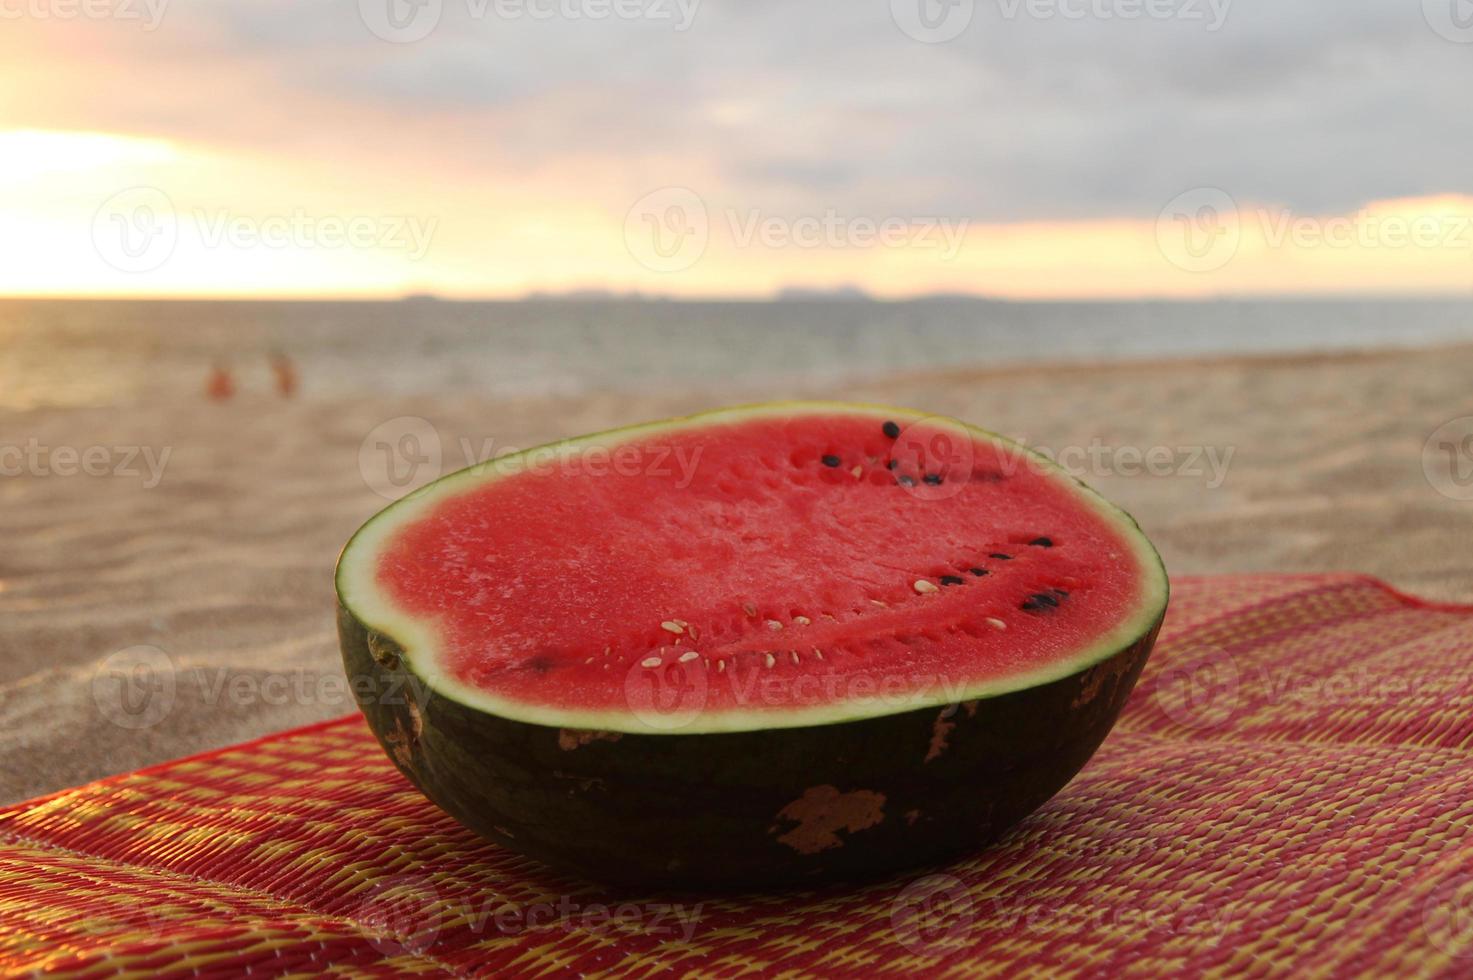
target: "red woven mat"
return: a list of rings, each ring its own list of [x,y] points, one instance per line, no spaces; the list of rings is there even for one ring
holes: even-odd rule
[[[0,972],[178,975],[313,973],[374,974],[809,976],[1302,974],[1473,975],[1473,784],[1472,610],[1419,603],[1364,577],[1318,576],[1179,580],[1160,645],[1119,726],[1082,775],[1000,844],[958,864],[871,886],[776,896],[715,898],[626,895],[558,877],[470,835],[424,800],[392,768],[356,716],[137,772],[0,811]]]

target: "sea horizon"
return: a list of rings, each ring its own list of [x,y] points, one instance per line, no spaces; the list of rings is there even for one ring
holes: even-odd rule
[[[1388,298],[1334,297],[1023,301],[937,295],[905,300],[820,296],[759,300],[699,300],[578,294],[507,300],[405,299],[121,299],[0,298],[0,406],[15,408],[107,406],[197,396],[214,369],[240,374],[247,393],[271,356],[284,355],[297,365],[303,397],[344,397],[370,389],[386,394],[462,392],[499,397],[575,396],[602,391],[709,388],[729,395],[922,371],[1260,354],[1398,349],[1473,342],[1473,299],[1442,297]]]

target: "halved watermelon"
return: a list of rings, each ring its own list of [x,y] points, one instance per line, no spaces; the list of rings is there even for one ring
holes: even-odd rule
[[[1159,556],[1130,518],[1042,457],[958,421],[892,408],[831,403],[784,403],[737,408],[573,439],[457,472],[406,497],[370,520],[346,546],[337,571],[342,652],[362,709],[392,759],[434,802],[479,833],[552,865],[609,881],[700,886],[797,882],[868,873],[940,859],[992,838],[1045,801],[1076,773],[1108,732],[1151,648],[1168,599]]]

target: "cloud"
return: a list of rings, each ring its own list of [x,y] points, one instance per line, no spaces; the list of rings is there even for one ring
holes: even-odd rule
[[[581,14],[543,19],[507,13],[509,0],[443,0],[439,23],[427,39],[409,44],[386,43],[367,30],[357,0],[172,3],[155,32],[99,24],[11,23],[9,73],[43,96],[5,106],[20,125],[98,129],[228,146],[241,153],[299,154],[371,170],[381,158],[415,159],[422,180],[450,170],[490,180],[577,166],[598,168],[614,211],[623,198],[663,184],[691,184],[720,202],[771,209],[941,215],[985,221],[1147,218],[1188,187],[1219,186],[1241,201],[1270,202],[1313,214],[1391,197],[1473,191],[1473,128],[1462,125],[1461,96],[1473,87],[1473,49],[1437,36],[1416,4],[1372,0],[1215,0],[1224,21],[1211,31],[1213,0],[975,0],[967,28],[946,44],[922,44],[899,29],[888,2],[702,0],[688,31],[675,30],[676,0],[638,0],[664,6],[673,19],[589,17],[599,0],[540,0]],[[1126,19],[1120,12],[1162,2],[1173,17]]]

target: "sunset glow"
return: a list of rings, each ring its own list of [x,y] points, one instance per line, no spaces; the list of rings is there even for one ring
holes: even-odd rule
[[[451,172],[404,192],[394,174],[362,169],[335,183],[326,173],[307,181],[288,159],[256,158],[139,135],[21,130],[0,133],[0,227],[0,291],[14,295],[395,295],[418,290],[461,296],[509,297],[532,291],[633,290],[683,296],[763,296],[790,286],[824,289],[859,283],[876,296],[966,293],[1025,298],[1175,296],[1300,293],[1453,293],[1473,287],[1473,198],[1457,195],[1372,202],[1347,214],[1303,215],[1272,205],[1236,202],[1237,213],[1138,217],[1103,220],[980,223],[963,218],[774,208],[701,194],[677,200],[679,228],[658,223],[668,206],[656,199],[645,230],[636,200],[571,172],[513,181],[514,191]],[[643,251],[643,235],[666,234],[670,251],[681,231],[704,237],[704,247],[661,266]],[[175,238],[168,254],[115,254],[127,233],[138,251],[151,230]],[[152,226],[132,223],[131,211],[153,201]]]
[[[394,296],[413,291],[481,298],[579,290],[741,297],[852,286],[885,298],[949,292],[1020,298],[1332,294],[1466,295],[1473,291],[1473,192],[1451,178],[1467,169],[1454,132],[1430,143],[1360,127],[1308,144],[1293,135],[1317,120],[1360,118],[1397,104],[1408,128],[1437,114],[1467,62],[1415,12],[1378,30],[1419,76],[1319,63],[1326,82],[1271,116],[1257,112],[1257,96],[1225,90],[1206,102],[1173,96],[1174,61],[1152,62],[1153,83],[1115,74],[1120,58],[1094,60],[1095,38],[1225,74],[1255,42],[1259,12],[1235,10],[1229,31],[1192,23],[1138,25],[1001,20],[982,4],[970,29],[948,45],[920,43],[884,10],[855,12],[843,45],[827,47],[833,12],[782,14],[720,4],[683,7],[689,22],[514,18],[432,3],[437,19],[424,38],[394,35],[364,4],[102,5],[86,16],[37,0],[6,19],[0,48],[0,293],[12,295]],[[829,50],[832,63],[814,64],[812,50]]]

